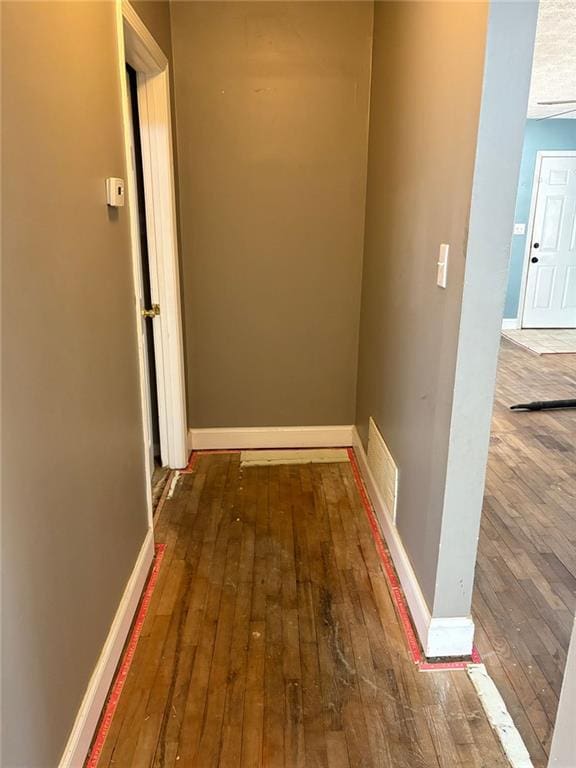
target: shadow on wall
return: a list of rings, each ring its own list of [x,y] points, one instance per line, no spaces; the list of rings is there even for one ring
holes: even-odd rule
[[[537,152],[544,150],[576,150],[576,119],[553,119],[541,120],[527,119],[516,203],[514,223],[524,223],[528,227],[533,182]],[[513,235],[512,240],[510,258],[509,278],[505,305],[504,318],[513,319],[517,317],[519,312],[519,303],[526,239],[530,234],[527,230],[525,235]]]

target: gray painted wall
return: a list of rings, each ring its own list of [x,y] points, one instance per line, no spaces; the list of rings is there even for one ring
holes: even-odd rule
[[[104,177],[125,176],[113,3],[2,3],[2,217],[2,439],[3,453],[2,522],[2,687],[4,699],[2,765],[8,768],[55,768],[59,760],[147,529],[135,319],[127,208],[110,214],[105,204]]]
[[[103,176],[124,174],[112,5],[105,3],[3,3],[3,122],[3,435],[3,694],[11,703],[4,721],[3,761],[9,768],[56,765],[146,530],[142,444],[127,212],[109,216],[103,201]],[[364,208],[364,186],[372,8],[366,3],[177,3],[173,7],[185,249],[184,266],[192,422],[195,426],[328,423],[352,421]],[[454,568],[437,566],[440,540],[448,556],[459,546],[442,531],[442,515],[480,514],[477,501],[458,506],[466,485],[450,483],[468,469],[448,459],[448,435],[455,436],[465,459],[468,439],[480,468],[489,420],[488,393],[505,278],[487,306],[466,294],[460,342],[478,341],[488,371],[473,392],[481,406],[479,422],[471,421],[472,437],[459,427],[467,413],[457,405],[475,368],[457,350],[486,30],[486,7],[480,4],[378,3],[376,7],[373,87],[357,420],[365,440],[369,414],[375,417],[401,468],[398,526],[430,605],[441,615],[453,615],[461,594],[447,606],[434,601],[435,579],[453,578]],[[501,4],[498,14],[510,53],[503,58],[512,76],[524,53],[534,13],[517,4]],[[438,243],[452,243],[448,290],[434,286]],[[487,155],[486,174],[475,176],[474,193],[479,195],[494,169],[495,156]],[[486,336],[474,338],[474,318],[490,311]],[[472,210],[471,233],[481,231],[488,209]],[[482,240],[471,236],[467,253],[477,267]],[[166,8],[145,19],[151,29],[166,24]],[[502,257],[499,219],[495,233],[493,269]],[[466,278],[486,290],[486,275],[466,270]],[[512,150],[515,112],[502,144]],[[473,474],[473,491],[477,496],[482,478]]]
[[[493,2],[490,7],[483,92],[465,264],[464,285],[449,440],[449,448],[433,611],[436,617],[468,615],[471,604],[478,537],[482,509],[501,326],[508,273],[511,222],[513,216],[521,157],[538,7],[537,2]]]
[[[398,529],[430,609],[433,604],[443,504],[467,232],[483,74],[487,5],[478,3],[378,2],[375,7],[366,222],[358,381],[357,424],[362,438],[366,441],[368,418],[373,415],[399,467]],[[451,244],[448,286],[446,291],[436,286],[436,265],[440,243]]]
[[[372,3],[357,2],[231,2],[175,2],[171,6],[177,114],[183,271],[190,423],[194,427],[339,424],[353,422],[354,414],[364,211],[372,15]]]
[[[500,326],[504,300],[510,232],[521,151],[537,7],[536,3],[492,3],[487,26],[487,5],[478,3],[377,3],[375,9],[365,248],[361,313],[357,422],[361,437],[366,441],[368,417],[375,419],[399,467],[397,527],[431,612],[436,617],[464,616],[469,613],[483,491]],[[440,243],[450,243],[450,263],[447,290],[436,287],[436,265]],[[485,41],[489,47],[484,71]]]

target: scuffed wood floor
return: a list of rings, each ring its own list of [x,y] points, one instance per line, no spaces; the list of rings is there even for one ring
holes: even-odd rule
[[[171,470],[167,467],[159,466],[159,464],[155,464],[152,477],[152,506],[153,510],[156,510],[170,476]]]
[[[201,455],[193,474],[181,477],[175,495],[162,509],[157,524],[157,540],[168,545],[158,583],[137,650],[99,766],[197,767],[392,768],[504,768],[507,763],[465,672],[420,673],[411,662],[348,463],[240,468],[239,454]]]
[[[576,604],[576,410],[533,413],[509,412],[509,405],[536,400],[576,398],[576,355],[537,355],[504,339],[501,349],[488,471],[473,603],[477,644],[487,668],[497,685],[530,752],[535,768],[546,766]]]

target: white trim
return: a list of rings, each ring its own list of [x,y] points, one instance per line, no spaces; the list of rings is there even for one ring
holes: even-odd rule
[[[466,656],[471,654],[474,634],[474,625],[470,616],[442,618],[432,618],[429,607],[423,595],[417,578],[399,533],[382,498],[367,462],[367,456],[356,428],[353,427],[353,446],[364,482],[397,572],[415,628],[426,657]]]
[[[154,555],[153,529],[149,528],[132,572],[128,581],[103,648],[88,685],[58,768],[82,768],[103,708],[104,704],[139,602]]]
[[[467,666],[467,673],[477,692],[484,710],[492,727],[496,733],[512,768],[534,768],[525,744],[508,711],[505,703],[495,684],[488,674],[484,664],[475,664]]]
[[[530,210],[526,232],[526,236],[521,280],[518,307],[518,324],[515,328],[520,328],[524,327],[524,321],[525,305],[528,276],[529,260],[530,256],[538,194],[538,189],[542,162],[545,157],[576,157],[576,150],[541,150],[536,153],[536,157],[531,196]]]
[[[193,450],[283,448],[306,448],[339,447],[352,445],[353,426],[349,425],[343,426],[291,427],[218,428],[206,429],[189,429],[189,444]]]
[[[181,474],[177,469],[173,474],[169,487],[166,499],[170,500],[173,496],[176,489],[177,484],[181,476]]]
[[[168,65],[168,59],[133,7],[127,0],[120,0],[122,15],[124,22],[124,35],[126,54],[126,60],[135,71],[159,74],[165,70]]]
[[[415,627],[423,648],[425,647],[431,618],[430,612],[397,529],[392,520],[391,514],[384,503],[367,462],[367,456],[356,428],[354,428],[353,445],[363,479],[369,496],[398,574]]]
[[[468,616],[443,618],[439,617],[432,617],[429,624],[425,647],[425,655],[430,658],[457,656],[468,656],[472,654],[475,627],[472,618]]]
[[[163,462],[174,469],[185,467],[187,462],[185,384],[182,323],[181,316],[179,270],[177,246],[175,194],[174,190],[172,134],[170,120],[169,76],[167,69],[153,77],[138,72],[138,97],[141,131],[144,177],[152,301],[160,305],[161,313],[153,322],[155,344],[161,453]]]
[[[152,302],[160,305],[160,315],[153,320],[161,452],[162,463],[174,469],[185,467],[187,462],[184,360],[176,227],[176,218],[168,61],[156,42],[127,0],[116,0],[118,41],[126,167],[130,161],[130,128],[127,91],[124,73],[125,61],[137,71],[139,117],[142,146],[148,244],[152,297]],[[145,446],[148,453],[150,427],[147,416],[143,347],[144,343],[140,315],[141,307],[136,303],[140,370]],[[138,226],[136,206],[130,205],[133,270],[136,282],[139,268]],[[136,193],[128,175],[128,198],[134,200]]]
[[[132,139],[131,134],[132,119],[125,70],[126,53],[124,39],[124,29],[121,4],[118,0],[116,4],[116,25],[119,71],[120,90],[126,169],[127,173],[126,184],[130,231],[133,280],[135,296],[134,308],[135,314],[139,369],[141,413],[143,429],[145,481],[145,492],[149,527],[153,525],[152,474],[153,470],[149,448],[152,442],[152,426],[150,420],[147,358],[146,349],[146,341],[143,332],[139,303],[137,299],[137,287],[140,283],[142,269],[140,249],[138,213],[132,203],[136,196],[134,185],[134,174],[130,172]]]
[[[502,321],[502,330],[512,330],[521,328],[519,318],[504,318]]]

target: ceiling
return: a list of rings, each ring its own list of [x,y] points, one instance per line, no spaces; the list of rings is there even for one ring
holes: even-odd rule
[[[576,108],[576,103],[572,104],[545,106],[537,105],[542,101],[576,100],[576,0],[540,0],[531,86],[529,99],[528,118],[535,118],[556,115],[560,112]],[[562,116],[576,118],[576,111]]]

